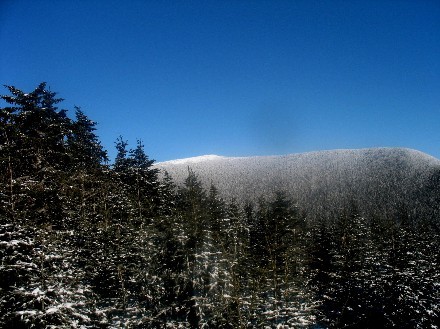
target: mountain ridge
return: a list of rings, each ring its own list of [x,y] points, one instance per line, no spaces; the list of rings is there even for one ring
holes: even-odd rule
[[[434,211],[437,191],[435,180],[440,170],[440,160],[423,152],[408,148],[378,147],[380,148],[340,149],[270,156],[228,157],[215,155],[203,156],[157,163],[155,166],[163,171],[167,171],[178,185],[182,185],[187,176],[189,167],[198,176],[206,189],[213,183],[217,188],[224,199],[236,198],[239,202],[256,201],[260,196],[268,197],[276,191],[281,190],[285,192],[312,216],[324,215],[328,216],[354,202],[362,214],[371,216],[377,212],[393,214],[403,206],[415,218]]]
[[[264,155],[238,156],[229,156],[214,154],[205,154],[191,157],[168,160],[155,163],[155,164],[160,166],[170,164],[178,164],[188,162],[190,163],[206,161],[224,159],[234,159],[257,158],[272,158],[292,156],[304,155],[320,153],[328,153],[343,152],[360,151],[383,150],[399,150],[417,153],[424,156],[440,161],[439,159],[427,153],[415,149],[403,147],[374,147],[370,148],[350,148],[332,149],[313,151],[301,152],[284,154]]]

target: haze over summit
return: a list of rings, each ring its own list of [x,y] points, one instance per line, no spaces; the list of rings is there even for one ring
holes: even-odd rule
[[[0,6],[0,41],[3,46],[0,55],[0,83],[30,91],[43,80],[66,101],[62,105],[73,115],[74,104],[80,106],[89,117],[98,122],[98,133],[112,160],[115,155],[114,142],[120,134],[134,147],[137,138],[142,139],[151,158],[162,161],[208,154],[235,156],[286,154],[329,149],[379,147],[409,147],[439,157],[440,87],[440,5],[438,1],[385,1],[352,2],[342,1],[322,2],[300,1],[203,1],[187,2],[165,1],[132,1],[128,3],[117,1],[1,1]]]

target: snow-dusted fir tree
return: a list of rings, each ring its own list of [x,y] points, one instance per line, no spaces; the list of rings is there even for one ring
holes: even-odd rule
[[[284,192],[277,192],[272,200],[268,202],[261,198],[259,204],[250,233],[251,255],[256,270],[250,282],[252,291],[251,305],[253,309],[252,320],[255,326],[275,326],[279,325],[295,327],[306,326],[314,322],[314,304],[311,292],[307,289],[308,279],[306,274],[305,251],[305,230],[304,221],[297,208]]]
[[[77,252],[71,245],[71,232],[56,231],[16,224],[1,224],[0,229],[0,251],[2,262],[0,269],[1,282],[1,305],[0,326],[4,328],[45,328],[68,327],[92,327],[100,317],[94,311],[94,297],[90,286],[86,283],[84,270],[79,266]]]

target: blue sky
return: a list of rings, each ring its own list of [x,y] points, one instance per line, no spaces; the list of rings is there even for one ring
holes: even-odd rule
[[[126,1],[0,0],[0,82],[29,91],[44,81],[65,100],[62,104],[73,115],[73,106],[78,104],[91,119],[98,122],[98,133],[110,156],[114,156],[114,142],[120,134],[134,147],[137,138],[143,140],[148,156],[159,161],[208,154],[239,156],[283,154],[329,149],[398,146],[414,148],[440,158],[440,2],[436,0],[300,1],[254,0],[194,1],[138,0]]]

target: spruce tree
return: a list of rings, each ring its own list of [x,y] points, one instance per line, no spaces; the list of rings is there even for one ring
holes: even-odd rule
[[[15,179],[20,176],[20,170],[19,159],[17,159],[17,144],[19,140],[19,131],[17,125],[15,124],[17,109],[17,107],[9,107],[0,108],[0,173],[0,214],[4,219],[9,218],[10,220],[14,220],[15,215],[16,192],[16,188]]]
[[[67,144],[68,148],[74,163],[74,167],[82,170],[96,168],[102,163],[107,161],[107,154],[100,142],[98,137],[95,133],[96,129],[96,123],[88,118],[81,109],[80,107],[75,107],[75,120],[72,124],[72,134],[68,135]]]
[[[52,225],[60,225],[62,218],[62,201],[59,197],[61,188],[60,183],[63,178],[64,172],[70,160],[67,154],[65,141],[71,130],[71,120],[67,118],[65,110],[60,110],[55,106],[63,100],[56,97],[56,93],[46,89],[46,83],[41,83],[33,92],[26,93],[12,86],[6,86],[11,95],[1,96],[10,106],[2,110],[3,123],[6,129],[3,135],[7,145],[6,152],[2,157],[2,162],[7,161],[7,171],[10,183],[9,190],[10,194],[9,199],[10,207],[14,206],[14,212],[22,210],[21,217],[32,218],[37,223],[47,222],[49,218]],[[11,152],[15,152],[21,156],[12,163]],[[10,129],[10,124],[14,124],[14,130]]]
[[[152,167],[155,161],[149,159],[144,150],[144,146],[141,140],[137,140],[136,148],[130,150],[128,159],[130,167],[130,175],[129,179],[131,187],[131,192],[133,193],[136,200],[136,206],[138,213],[138,217],[146,219],[153,217],[156,213],[160,206],[159,187],[158,170]]]

